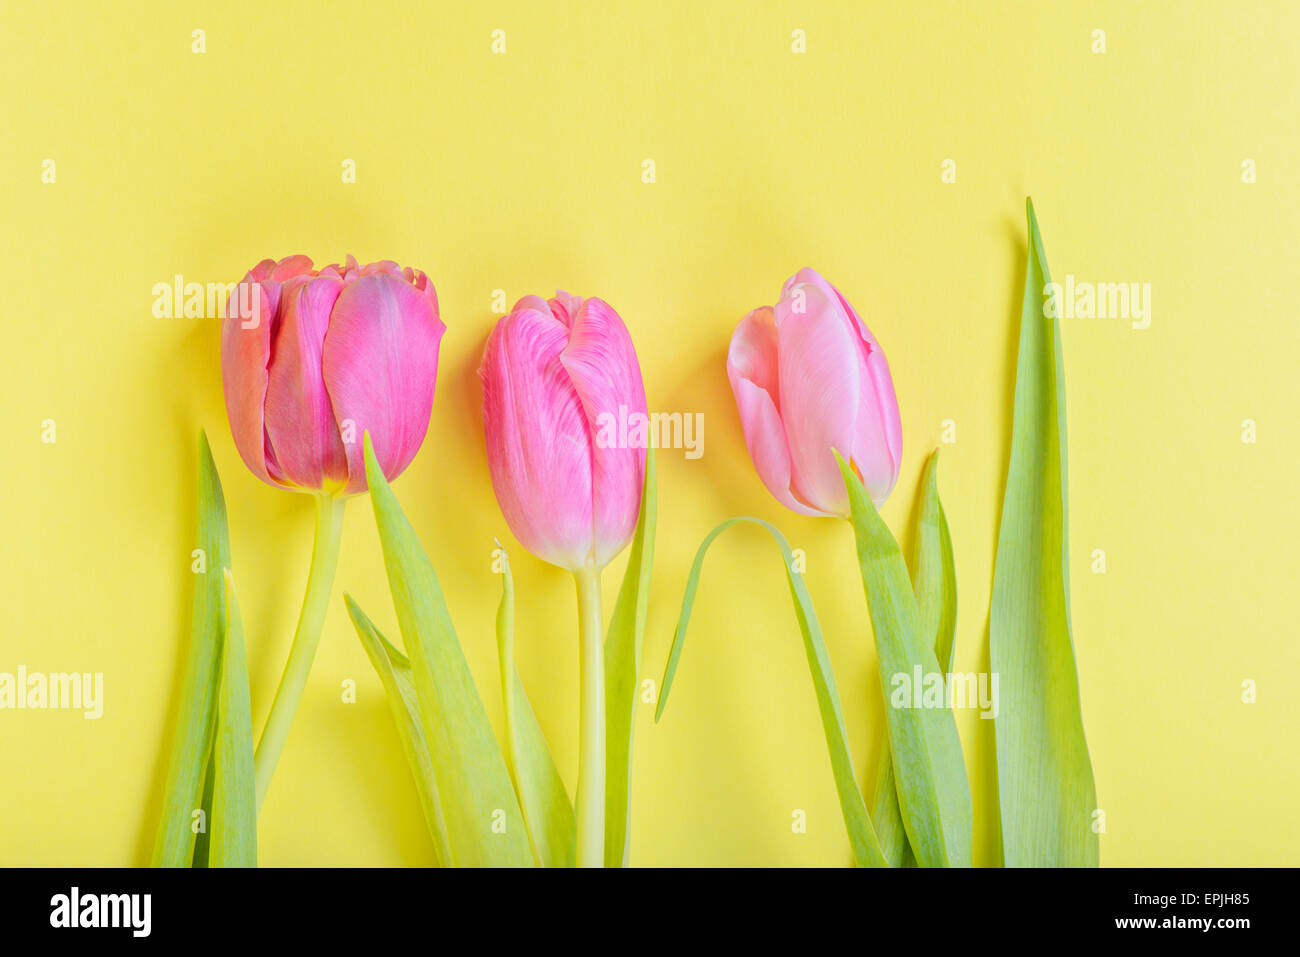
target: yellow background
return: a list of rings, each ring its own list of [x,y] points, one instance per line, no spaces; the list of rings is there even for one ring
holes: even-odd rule
[[[959,565],[958,669],[987,668],[987,616],[1023,272],[1023,197],[1035,197],[1053,277],[1152,283],[1154,321],[1142,332],[1119,320],[1065,320],[1075,643],[1109,865],[1300,864],[1296,601],[1296,261],[1299,248],[1297,5],[1213,3],[280,4],[6,4],[0,19],[0,312],[4,333],[0,670],[104,672],[103,720],[58,711],[0,711],[0,862],[123,865],[148,861],[184,657],[198,429],[208,429],[226,492],[259,730],[287,651],[310,556],[311,502],[261,484],[241,465],[224,420],[215,320],[153,317],[155,282],[232,282],[262,256],[392,258],[431,273],[447,326],[430,437],[395,489],[437,565],[464,647],[498,731],[502,717],[491,625],[501,582],[490,571],[494,535],[511,547],[521,601],[518,665],[571,792],[576,780],[577,656],[572,581],[519,548],[496,508],[483,453],[476,361],[493,321],[492,292],[601,295],[621,311],[637,344],[652,409],[705,413],[704,457],[660,454],[661,525],[643,675],[659,678],[692,554],[709,527],[735,513],[769,517],[801,548],[841,689],[858,776],[870,787],[884,716],[848,526],[785,513],[762,488],[746,453],[722,363],[732,327],[804,264],[836,281],[874,330],[891,360],[905,427],[903,475],[883,514],[907,547],[921,464],[949,418],[957,426],[939,475]],[[674,698],[660,726],[641,705],[636,741],[632,859],[635,864],[844,865],[850,858],[807,671],[777,554],[759,531],[730,531],[710,555]],[[428,864],[432,854],[386,702],[342,607],[346,587],[390,634],[396,630],[368,499],[348,506],[343,556],[319,657],[260,824],[263,864]],[[977,862],[994,861],[992,722],[958,716],[974,791]],[[609,604],[623,568],[621,557],[605,576]],[[793,809],[807,810],[808,834],[791,833]],[[1106,574],[1091,573],[1092,549],[1106,550]],[[792,30],[806,30],[807,53],[792,54]],[[358,703],[340,701],[346,678],[358,682]],[[1257,162],[1258,183],[1242,183],[1243,159]],[[489,52],[496,28],[506,30],[507,53]],[[1257,422],[1258,442],[1242,443],[1242,420]],[[1092,54],[1092,30],[1105,29],[1107,52]],[[1243,680],[1257,681],[1258,702],[1242,703]],[[946,157],[957,162],[955,185],[939,178]],[[192,30],[206,30],[206,53],[192,53]],[[44,419],[56,420],[57,442],[41,443]],[[56,161],[57,182],[41,183],[43,160]],[[357,183],[342,183],[343,160],[356,161]]]

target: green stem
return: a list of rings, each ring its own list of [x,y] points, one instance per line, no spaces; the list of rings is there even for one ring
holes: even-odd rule
[[[314,545],[307,586],[290,653],[255,755],[256,804],[260,811],[308,678],[319,642],[337,565],[341,538],[342,520],[346,499],[320,492],[316,497],[317,512]]]
[[[600,573],[593,565],[574,571],[577,589],[580,649],[580,755],[576,810],[577,841],[576,861],[578,867],[602,867],[604,862],[605,760],[605,676],[601,606]]]

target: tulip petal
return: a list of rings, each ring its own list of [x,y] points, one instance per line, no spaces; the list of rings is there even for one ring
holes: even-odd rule
[[[817,283],[790,283],[775,310],[780,409],[790,448],[794,488],[800,496],[823,511],[839,515],[848,515],[848,496],[831,449],[850,454],[860,410],[863,369],[859,349],[848,323],[842,318],[839,302]]]
[[[412,270],[408,268],[403,272],[412,274],[407,277],[409,282],[428,299],[435,316],[439,316],[439,305],[435,286],[426,273],[419,269]]]
[[[310,257],[300,254],[286,257],[274,265],[270,272],[269,278],[274,281],[282,283],[302,275],[307,275],[311,273],[313,263]]]
[[[317,489],[329,484],[346,485],[348,465],[322,375],[322,351],[331,311],[343,288],[343,281],[333,276],[299,276],[283,286],[279,323],[274,337],[274,359],[270,366],[265,408],[266,431],[280,469],[287,480],[300,488]]]
[[[568,342],[567,329],[545,309],[520,308],[499,322],[487,341],[480,373],[484,388],[484,423],[488,459],[494,487],[502,512],[516,537],[532,554],[566,569],[582,568],[592,548],[592,458],[587,423],[580,397],[559,358]]]
[[[750,313],[737,327],[731,339],[727,362],[727,371],[737,406],[746,443],[755,468],[768,491],[784,505],[797,513],[811,515],[826,514],[797,499],[791,487],[792,470],[789,445],[778,407],[777,342],[773,311],[770,307],[762,307]]]
[[[857,312],[835,285],[813,269],[805,267],[786,283],[786,288],[797,282],[818,285],[832,301],[839,303],[852,331],[856,335],[865,370],[865,380],[870,387],[861,389],[857,427],[852,445],[842,451],[856,466],[875,504],[882,504],[895,484],[901,463],[902,432],[898,404],[887,360],[878,342]]]
[[[273,264],[268,260],[255,267],[230,295],[221,335],[223,389],[228,417],[237,449],[248,468],[267,484],[281,485],[281,472],[269,452],[264,425],[264,409],[268,384],[268,369],[281,289],[279,283],[255,279],[258,272],[268,273]]]
[[[369,430],[379,462],[387,478],[394,479],[408,466],[422,443],[430,420],[440,341],[445,330],[427,293],[417,289],[400,276],[382,271],[360,276],[346,285],[335,302],[322,353],[323,380],[343,442],[348,468],[348,493],[366,490],[362,437]]]
[[[584,301],[582,297],[572,295],[562,290],[557,290],[556,296],[549,300],[547,304],[554,316],[567,326],[571,327],[575,318],[578,314]]]
[[[892,490],[898,476],[901,432],[898,409],[883,352],[877,349],[867,357],[868,388],[861,389],[858,415],[853,444],[846,452],[861,477],[875,505],[883,503]]]
[[[579,299],[561,294],[560,304],[570,314],[569,342],[558,359],[571,378],[580,399],[591,438],[594,553],[596,567],[603,567],[625,546],[634,531],[640,507],[646,453],[644,445],[623,441],[633,433],[632,416],[639,415],[648,419],[645,393],[638,360],[628,330],[615,310],[600,298]],[[612,433],[614,442],[601,441]]]

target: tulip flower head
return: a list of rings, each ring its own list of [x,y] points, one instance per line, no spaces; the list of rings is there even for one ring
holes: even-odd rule
[[[848,516],[847,492],[833,450],[837,451],[853,466],[877,506],[885,500],[897,480],[901,454],[901,422],[888,364],[879,343],[837,288],[811,268],[804,268],[785,282],[778,305],[755,309],[737,327],[730,342],[727,369],[751,458],[765,486],[786,507],[806,515]]]
[[[603,568],[631,539],[639,514],[646,448],[620,447],[597,441],[601,414],[646,413],[646,399],[639,365],[628,331],[614,308],[599,298],[582,299],[560,291],[552,300],[526,295],[496,326],[488,339],[479,372],[484,388],[484,424],[490,471],[498,502],[515,536],[533,554],[564,569]]]
[[[434,286],[423,272],[385,260],[360,267],[350,255],[345,263],[314,271],[310,258],[301,255],[257,263],[231,295],[222,331],[222,371],[228,417],[241,458],[260,479],[280,488],[354,494],[366,490],[362,435],[369,430],[383,472],[391,481],[408,466],[425,438],[432,406],[439,348],[443,333]]]

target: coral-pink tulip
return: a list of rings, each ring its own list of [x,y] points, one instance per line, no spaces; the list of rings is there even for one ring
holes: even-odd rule
[[[339,554],[343,512],[348,495],[367,490],[363,437],[368,431],[383,473],[392,480],[407,467],[423,442],[429,423],[443,326],[433,285],[424,273],[386,260],[361,267],[350,255],[345,264],[314,270],[308,256],[258,262],[232,292],[222,330],[222,372],[228,417],[240,456],[259,478],[277,487],[310,492],[317,502],[316,534],[306,592],[288,660],[254,757],[257,806],[264,800],[307,681],[322,630]]]
[[[835,286],[811,268],[805,268],[786,281],[777,307],[762,307],[751,312],[737,327],[730,342],[727,368],[751,458],[765,486],[785,506],[802,514],[848,516],[847,490],[832,450],[836,450],[853,465],[875,503],[881,504],[893,488],[899,472],[901,449],[901,421],[888,364],[876,339]]]
[[[431,413],[440,341],[444,331],[434,286],[423,272],[385,260],[360,267],[350,255],[346,263],[314,271],[310,258],[300,255],[257,263],[232,294],[222,332],[223,382],[230,425],[242,459],[259,478],[278,487],[310,491],[357,493],[366,490],[362,436],[368,430],[385,475],[392,480],[408,466],[425,437]]]
[[[615,310],[600,298],[584,299],[560,292],[550,301],[527,295],[496,326],[488,339],[479,372],[484,388],[484,424],[490,472],[500,507],[517,539],[533,554],[565,569],[602,568],[625,547],[634,531],[640,505],[646,449],[597,441],[603,416],[646,415],[647,406],[640,368],[628,330]]]

